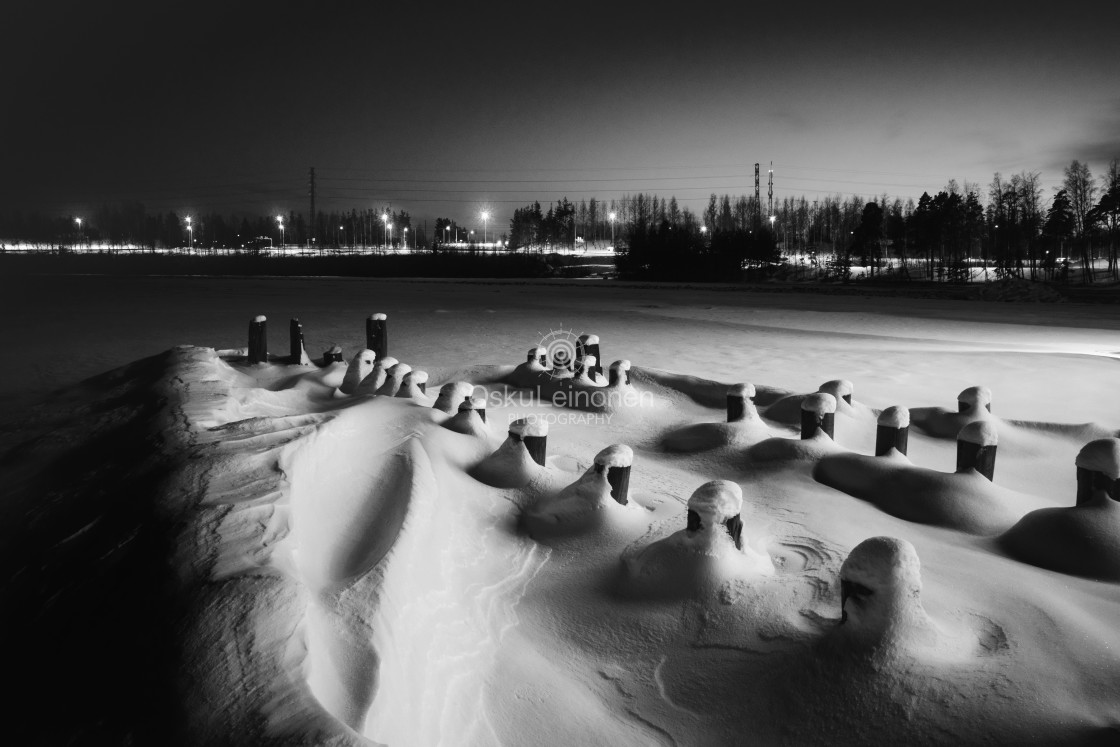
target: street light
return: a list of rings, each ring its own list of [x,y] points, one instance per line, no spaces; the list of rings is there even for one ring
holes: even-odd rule
[[[392,236],[391,238],[393,225],[392,223],[387,223],[388,240],[389,248],[392,249]]]
[[[404,244],[403,248],[407,251],[408,247],[407,240],[407,235],[409,228],[404,226],[403,231],[403,244]]]
[[[383,213],[381,217],[384,225],[383,234],[384,243],[383,245],[387,244],[388,229],[389,223],[388,224],[389,217],[387,213]]]
[[[278,225],[281,235],[281,241],[280,248],[282,249],[285,243],[284,238],[284,231],[283,216],[277,216]]]
[[[449,239],[450,224],[446,224],[448,225],[445,225],[445,243],[448,243]]]
[[[81,234],[82,218],[75,218],[78,232],[79,243],[78,241],[80,247],[81,245],[82,236]]]
[[[481,216],[482,221],[484,225],[484,238],[483,245],[486,246],[486,225],[489,218],[489,211],[482,211]]]
[[[187,225],[189,239],[188,242],[188,252],[189,254],[193,246],[193,233],[192,218],[188,215],[185,220]]]
[[[612,235],[612,243],[611,247],[613,251],[615,248],[615,222],[617,215],[614,211],[609,214],[609,220],[611,225]]]

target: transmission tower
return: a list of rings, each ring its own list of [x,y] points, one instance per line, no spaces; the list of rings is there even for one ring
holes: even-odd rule
[[[314,243],[316,223],[315,200],[315,170],[312,166],[309,171],[310,218],[310,223],[308,233],[308,242],[309,246]]]
[[[760,221],[761,204],[760,201],[760,164],[756,162],[754,165],[754,171],[755,221],[755,227],[757,228]]]
[[[773,207],[773,172],[772,163],[771,161],[769,172],[768,197],[768,218],[772,218],[774,214]]]

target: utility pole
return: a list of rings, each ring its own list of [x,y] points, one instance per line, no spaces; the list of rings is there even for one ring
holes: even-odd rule
[[[311,167],[309,173],[310,214],[310,223],[308,233],[308,241],[309,247],[314,243],[316,222],[315,203],[315,168]]]

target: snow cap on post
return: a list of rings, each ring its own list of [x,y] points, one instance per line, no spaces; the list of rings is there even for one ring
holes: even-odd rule
[[[966,389],[959,393],[957,398],[958,404],[958,412],[965,413],[977,412],[982,407],[989,412],[991,411],[992,392],[987,386],[975,386]]]
[[[543,347],[537,346],[528,350],[527,361],[528,364],[534,364],[543,365],[547,357],[547,350]]]
[[[987,421],[976,421],[967,424],[962,428],[957,437],[958,441],[963,441],[981,446],[994,446],[998,445],[998,434],[993,424]]]
[[[899,406],[891,406],[882,411],[878,417],[877,421],[877,425],[892,428],[904,428],[910,426],[910,414],[907,408]]]
[[[337,362],[341,362],[344,360],[343,355],[343,349],[337,345],[333,345],[323,353],[323,364],[326,365]]]
[[[688,510],[697,514],[704,526],[723,523],[741,514],[743,503],[742,489],[737,483],[727,480],[713,480],[702,485],[693,492],[688,501]]]

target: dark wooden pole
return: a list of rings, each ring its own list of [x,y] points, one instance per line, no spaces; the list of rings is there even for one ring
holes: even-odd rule
[[[366,347],[376,353],[378,360],[382,360],[388,356],[387,321],[386,314],[378,313],[370,316],[366,321]]]
[[[259,315],[250,322],[249,331],[248,360],[249,364],[263,363],[267,362],[268,358],[267,345],[267,321],[265,315]]]

